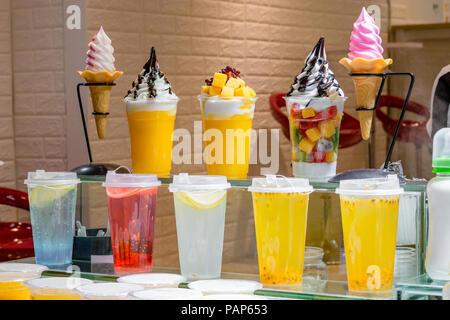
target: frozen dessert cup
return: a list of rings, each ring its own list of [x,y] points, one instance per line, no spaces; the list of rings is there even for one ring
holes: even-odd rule
[[[93,283],[80,286],[74,289],[74,291],[82,296],[83,300],[131,300],[128,296],[129,292],[144,290],[145,288],[141,286],[135,284],[121,283]]]
[[[290,134],[292,149],[292,165],[293,175],[296,177],[306,178],[312,181],[324,182],[336,175],[341,120],[343,116],[344,104],[347,98],[338,96],[333,99],[328,97],[314,98],[304,98],[300,96],[293,96],[291,97],[285,97],[288,113],[290,126]]]
[[[124,100],[126,106],[130,137],[131,145],[132,168],[134,173],[155,174],[159,176],[170,176],[172,157],[172,147],[173,143],[172,138],[177,110],[177,106],[179,99],[171,89],[171,85],[164,74],[160,71],[154,47],[152,47],[150,56],[142,71],[137,78],[132,84],[132,89],[128,91],[127,95]]]
[[[30,289],[31,295],[31,300],[81,300],[81,296],[73,291],[76,287],[93,283],[94,282],[88,279],[70,277],[48,277],[42,278],[29,280],[24,282],[23,284]]]
[[[200,280],[191,282],[188,284],[188,288],[198,291],[202,292],[203,295],[228,294],[241,294],[252,295],[255,291],[263,288],[263,285],[259,282],[247,280],[223,279],[217,279],[215,280]]]
[[[341,59],[339,63],[345,66],[350,73],[380,73],[393,62],[392,59],[384,59],[382,54],[384,50],[381,44],[382,40],[379,35],[380,31],[374,20],[363,7],[361,14],[354,24],[350,42],[350,50],[348,56]],[[353,78],[356,92],[357,106],[359,108],[369,109],[375,107],[375,102],[379,89],[381,78],[379,77],[358,76]],[[359,110],[358,114],[361,130],[361,135],[364,140],[368,140],[370,138],[373,115],[373,110]]]
[[[249,87],[245,83],[240,77],[240,72],[228,66],[219,73],[215,73],[213,78],[205,80],[205,84],[202,88],[202,95],[199,96],[203,123],[205,146],[205,156],[208,175],[223,175],[230,179],[246,179],[249,167],[249,159],[252,127],[252,123],[254,115],[256,96],[255,92]]]
[[[72,264],[73,240],[75,229],[75,217],[76,207],[77,185],[80,181],[75,172],[46,172],[42,170],[38,170],[35,172],[29,172],[27,178],[24,183],[28,185],[28,190],[35,257],[36,263],[49,267],[51,269],[64,269]]]
[[[340,196],[343,232],[347,272],[348,287],[350,292],[370,294],[381,294],[391,291],[394,271],[398,212],[400,195],[404,192],[400,187],[397,175],[390,175],[385,178],[346,180],[340,182],[340,186],[336,191]]]
[[[124,73],[116,70],[114,65],[115,59],[113,55],[114,49],[111,44],[111,41],[101,26],[99,30],[94,36],[88,46],[90,48],[87,52],[86,67],[84,71],[78,71],[78,74],[86,80],[90,84],[94,84],[115,83],[113,82]],[[94,114],[96,124],[97,132],[99,139],[103,139],[106,131],[106,120],[109,108],[110,97],[112,86],[98,85],[89,86],[92,101],[93,109],[96,114]]]
[[[298,285],[302,283],[305,244],[309,195],[313,190],[307,179],[278,177],[269,174],[266,178],[254,178],[248,190],[252,192],[259,270],[261,283],[268,285]]]
[[[157,192],[158,187],[161,183],[155,175],[137,174],[118,174],[113,171],[108,171],[103,185],[106,189],[108,204],[109,219],[111,234],[111,242],[114,260],[114,270],[116,274],[152,272],[153,255],[154,227],[155,219]]]
[[[168,190],[174,194],[174,200],[178,246],[181,274],[189,280],[220,278],[221,272],[225,219],[227,190],[230,186],[225,176],[197,176],[183,173],[173,177],[173,181]]]
[[[182,276],[177,274],[161,273],[143,273],[139,274],[135,274],[123,276],[117,279],[117,282],[122,283],[128,283],[137,284],[145,287],[149,289],[158,288],[178,288],[179,284],[186,281],[186,278]]]
[[[155,289],[151,289],[138,291],[129,293],[129,297],[133,300],[197,300],[202,298],[203,294],[199,291],[183,288],[157,288]]]
[[[31,296],[29,288],[23,285],[23,282],[32,279],[39,278],[39,275],[33,273],[19,272],[0,272],[0,300],[31,300]]]

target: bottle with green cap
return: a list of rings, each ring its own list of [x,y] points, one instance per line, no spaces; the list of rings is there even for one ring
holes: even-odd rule
[[[450,212],[449,208],[450,190],[450,128],[443,128],[436,133],[433,140],[433,159],[432,161],[433,171],[437,176],[430,180],[427,186],[427,191],[429,211],[428,241],[425,266],[427,274],[434,280],[450,280]]]

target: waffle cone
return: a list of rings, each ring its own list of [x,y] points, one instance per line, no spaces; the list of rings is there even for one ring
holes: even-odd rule
[[[374,107],[380,84],[382,78],[376,77],[363,77],[353,77],[356,93],[357,103],[357,107],[369,109]],[[368,60],[361,58],[357,58],[353,60],[346,58],[342,58],[339,62],[346,67],[350,73],[381,73],[386,67],[392,63],[392,59],[384,59],[380,58],[378,59]],[[369,140],[371,133],[371,129],[373,117],[373,111],[358,111],[358,115],[360,123],[361,135],[364,140]]]
[[[107,113],[109,110],[110,95],[112,86],[89,86],[92,102],[94,112]],[[82,72],[78,70],[78,74],[85,79],[87,83],[113,83],[115,79],[122,75],[124,72],[117,71],[112,73],[105,71],[98,71],[94,72],[89,70],[86,70]],[[107,115],[94,115],[96,124],[97,132],[99,139],[103,139],[105,135],[106,129],[106,121]]]

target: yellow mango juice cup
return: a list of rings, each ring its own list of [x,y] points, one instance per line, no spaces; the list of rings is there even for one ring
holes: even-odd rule
[[[251,138],[252,124],[254,114],[256,98],[241,97],[225,98],[214,96],[203,95],[199,97],[201,107],[204,133],[206,161],[207,171],[209,175],[221,175],[225,176],[229,179],[246,179],[249,166],[249,159]]]
[[[172,159],[172,147],[173,143],[172,138],[175,122],[177,108],[178,98],[173,99],[138,101],[126,101],[131,146],[132,168],[134,173],[153,174],[160,176],[166,176],[170,175]]]
[[[392,290],[395,254],[398,213],[400,195],[404,191],[400,188],[398,179],[396,175],[390,175],[385,178],[349,180],[340,181],[340,188],[336,191],[340,196],[341,210],[347,272],[348,287],[350,292],[363,293],[387,293]]]
[[[269,285],[300,285],[302,281],[307,220],[309,193],[313,190],[307,179],[278,177],[270,175],[265,178],[254,178],[249,189],[252,193],[259,268],[261,284]]]

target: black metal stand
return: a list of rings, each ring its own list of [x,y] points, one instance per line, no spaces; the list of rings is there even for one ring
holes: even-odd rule
[[[389,168],[391,164],[391,157],[398,135],[409,101],[415,81],[415,77],[413,73],[397,73],[350,73],[350,77],[358,77],[362,76],[367,77],[381,77],[382,79],[375,103],[374,107],[366,109],[367,108],[358,108],[355,110],[360,111],[373,112],[378,106],[387,77],[402,76],[410,76],[410,83],[405,100],[398,122],[392,141],[390,145],[383,169],[364,169],[350,170],[339,174],[329,180],[329,182],[338,182],[342,180],[384,177],[390,174],[395,174],[395,172],[390,171]],[[400,181],[404,181],[404,177],[399,177]]]
[[[111,170],[115,170],[120,165],[110,164],[93,164],[92,156],[88,134],[87,129],[84,113],[80,91],[80,86],[115,86],[115,83],[77,83],[77,93],[80,111],[84,132],[85,140],[88,152],[89,159],[90,163],[85,165],[80,166],[70,170],[77,173],[77,175],[106,175],[107,171]],[[92,112],[93,115],[109,115],[109,113]]]

